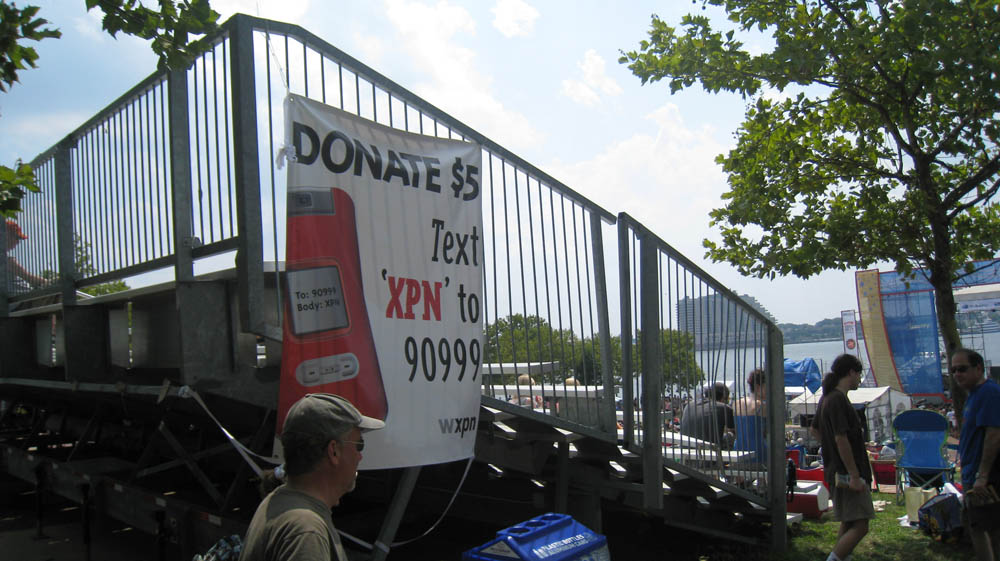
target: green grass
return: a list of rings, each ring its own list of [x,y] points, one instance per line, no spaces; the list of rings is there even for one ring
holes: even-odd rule
[[[871,522],[869,532],[855,550],[853,556],[853,561],[924,561],[967,561],[975,557],[968,542],[948,543],[939,542],[915,528],[900,526],[898,519],[905,514],[905,507],[895,505],[895,495],[875,492],[873,500],[886,502],[885,510],[876,514],[876,518]],[[806,520],[790,530],[789,549],[784,555],[773,555],[768,558],[774,561],[825,561],[836,540],[839,525],[828,512],[819,520]]]

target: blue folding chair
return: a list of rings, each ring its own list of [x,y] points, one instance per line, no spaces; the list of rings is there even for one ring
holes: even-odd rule
[[[946,418],[937,412],[926,410],[914,409],[899,413],[894,419],[892,425],[901,449],[896,458],[896,495],[897,503],[901,502],[904,486],[917,487],[924,489],[932,487],[939,488],[953,479],[954,465],[949,462],[945,454],[945,445],[947,437],[948,422]]]

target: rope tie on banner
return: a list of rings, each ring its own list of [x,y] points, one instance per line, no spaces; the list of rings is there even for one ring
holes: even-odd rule
[[[278,458],[260,455],[252,451],[244,445],[229,432],[211,411],[197,391],[185,385],[180,387],[177,392],[177,396],[185,399],[190,398],[195,400],[215,423],[231,444],[252,469],[257,477],[261,477],[264,473],[257,464],[250,456],[255,457],[263,461],[279,467],[275,471],[275,476],[280,478],[277,470],[281,468],[282,461]],[[281,471],[283,476],[283,468]]]
[[[366,542],[356,537],[341,530],[337,529],[339,535],[348,540],[369,550],[377,549],[386,553],[389,553],[391,547],[396,547],[408,544],[427,536],[441,523],[450,510],[460,490],[463,486],[473,461],[475,457],[470,457],[460,480],[449,501],[444,510],[434,524],[421,534],[413,538],[395,542],[389,544],[379,541],[374,542],[374,544]]]
[[[475,456],[473,456],[468,459],[463,475],[444,510],[434,524],[423,533],[413,538],[392,543],[392,547],[398,547],[418,540],[428,535],[439,525],[450,510],[456,498],[466,479]]]

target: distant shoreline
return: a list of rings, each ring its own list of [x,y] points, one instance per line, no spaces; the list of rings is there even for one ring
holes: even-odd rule
[[[813,343],[817,343],[837,341],[842,340],[839,338],[828,338],[824,339],[818,339],[806,340],[791,342],[784,342],[785,345],[802,344]],[[862,341],[865,339],[859,339]]]

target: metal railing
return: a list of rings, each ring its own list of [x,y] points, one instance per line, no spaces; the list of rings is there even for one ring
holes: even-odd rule
[[[608,440],[642,453],[650,505],[661,502],[663,465],[712,476],[720,486],[781,512],[783,462],[782,383],[767,384],[767,395],[749,396],[744,379],[751,370],[764,369],[768,380],[781,381],[781,336],[772,322],[627,215],[615,216],[516,155],[353,58],[297,26],[238,15],[224,24],[212,46],[185,71],[153,74],[33,162],[43,191],[26,197],[20,221],[30,238],[7,254],[29,269],[59,273],[58,282],[28,291],[17,290],[9,260],[0,298],[15,302],[59,290],[65,303],[73,303],[76,288],[164,268],[177,281],[191,279],[195,260],[236,251],[242,331],[280,338],[280,329],[266,318],[281,317],[281,266],[264,268],[265,261],[283,261],[285,177],[276,164],[285,139],[281,101],[288,90],[400,130],[477,142],[483,148],[484,278],[484,402]],[[714,415],[722,406],[701,400],[703,388],[716,382],[728,383],[734,403],[762,403],[758,421],[742,435],[772,446],[741,454],[728,443],[687,437],[674,426],[673,417]],[[273,274],[279,290],[275,309],[265,309],[265,274]],[[604,236],[616,234],[619,243],[606,247]]]
[[[642,453],[647,482],[667,466],[690,468],[712,476],[728,491],[765,505],[783,493],[784,478],[780,468],[784,455],[784,412],[782,359],[780,335],[772,321],[743,298],[730,291],[624,212],[618,216],[622,359],[621,371],[623,440],[626,447]],[[650,486],[646,501],[656,504],[663,492]]]

